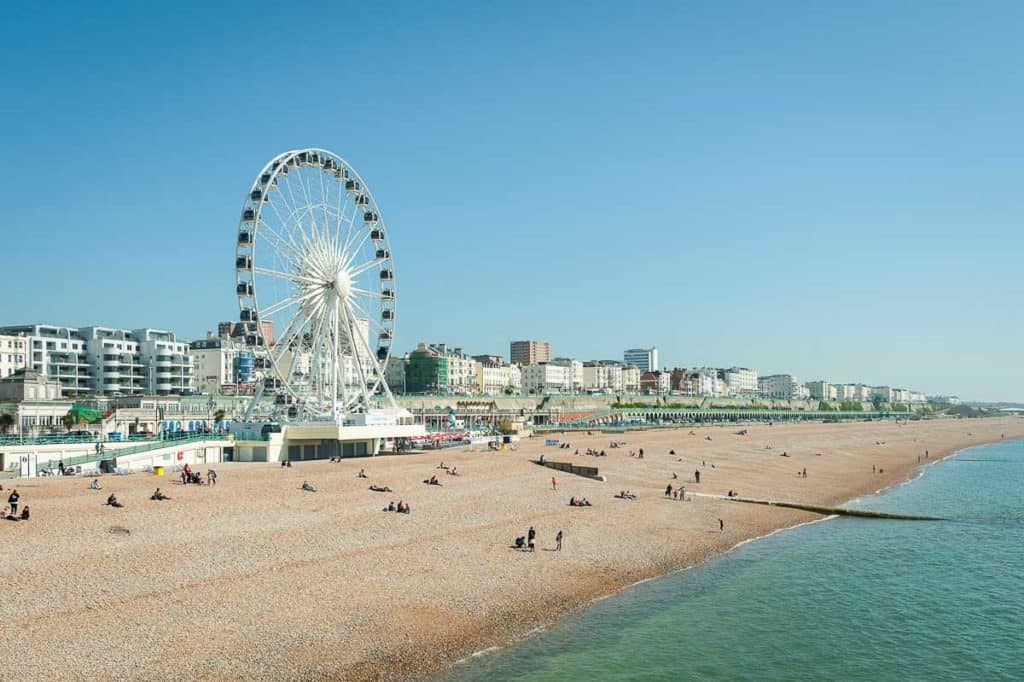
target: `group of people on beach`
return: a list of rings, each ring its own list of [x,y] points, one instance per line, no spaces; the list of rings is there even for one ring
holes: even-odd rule
[[[187,462],[182,469],[181,474],[181,481],[182,485],[203,485],[203,476],[201,472],[197,471],[193,471]],[[216,485],[217,479],[217,474],[215,470],[211,468],[206,472],[206,483],[211,486]]]
[[[383,511],[392,512],[402,513],[407,514],[411,514],[411,509],[409,505],[400,499],[397,505],[392,501],[390,502],[388,506],[383,509]]]
[[[665,497],[670,498],[674,500],[685,501],[685,486],[680,486],[674,490],[671,483],[669,483],[666,488],[665,493]]]
[[[620,493],[614,497],[619,499],[632,500],[636,500],[637,496],[628,490],[620,490]]]
[[[19,516],[18,511],[21,495],[17,489],[13,489],[8,497],[7,504],[2,511],[2,518],[11,521],[28,521],[30,518],[30,508],[26,505],[22,510]]]
[[[593,505],[585,498],[578,498],[574,496],[570,498],[569,506],[580,507],[588,507]]]
[[[536,545],[536,531],[534,527],[530,526],[526,536],[520,536],[514,539],[514,548],[520,551],[524,551],[534,552]],[[560,528],[555,536],[555,547],[550,551],[562,551],[563,532]]]

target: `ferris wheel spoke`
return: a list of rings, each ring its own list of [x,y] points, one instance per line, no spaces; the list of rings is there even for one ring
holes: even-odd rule
[[[294,273],[290,273],[282,272],[260,267],[254,267],[253,272],[295,283],[306,283],[316,285],[321,284],[321,280],[319,280]]]
[[[370,230],[364,230],[361,238],[358,244],[355,244],[347,253],[347,257],[345,263],[346,267],[356,258],[360,250],[370,235]]]
[[[391,300],[391,297],[386,297],[379,292],[375,292],[359,288],[354,287],[350,288],[352,293],[363,297],[384,300]]]
[[[349,276],[354,277],[388,260],[384,258],[380,258],[365,262],[360,265],[348,270]]]

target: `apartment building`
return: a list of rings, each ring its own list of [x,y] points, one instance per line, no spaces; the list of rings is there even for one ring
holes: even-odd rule
[[[42,324],[0,327],[0,335],[22,337],[26,345],[26,367],[57,382],[63,398],[73,398],[88,394],[128,395],[147,393],[165,394],[178,393],[192,389],[192,361],[186,344],[177,341],[172,332],[152,329],[127,330],[95,326],[79,328]]]
[[[0,335],[0,379],[10,376],[17,370],[25,368],[28,355],[26,341],[23,336],[11,335]]]
[[[555,358],[548,363],[550,364],[560,366],[567,368],[569,372],[569,385],[568,392],[579,393],[583,391],[584,378],[583,373],[584,366],[582,361],[564,357]]]
[[[510,394],[517,395],[522,391],[522,369],[517,365],[500,362],[484,362],[479,360],[477,355],[475,359],[478,379],[477,389],[481,394],[494,395]]]
[[[522,386],[524,392],[539,394],[562,393],[572,392],[573,370],[571,365],[547,363],[538,363],[522,367]]]
[[[778,374],[759,377],[759,393],[765,397],[777,399],[804,399],[808,397],[808,391],[797,378],[788,374]]]
[[[552,358],[551,343],[542,341],[526,341],[512,341],[510,344],[510,358],[511,362],[523,366],[549,362]]]
[[[623,354],[623,361],[637,367],[641,373],[658,370],[659,366],[659,352],[657,347],[653,347],[648,349],[635,348],[625,350]]]

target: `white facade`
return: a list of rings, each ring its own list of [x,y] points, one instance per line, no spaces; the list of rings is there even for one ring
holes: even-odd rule
[[[567,368],[569,372],[569,385],[565,392],[582,392],[584,383],[583,362],[581,361],[569,358],[556,358],[547,363]]]
[[[583,390],[590,392],[607,392],[611,391],[608,374],[609,367],[599,362],[592,362],[588,363],[584,363],[583,372]]]
[[[572,366],[558,365],[551,363],[539,363],[522,367],[522,381],[523,391],[541,394],[570,392],[572,385]]]
[[[807,382],[806,386],[810,399],[821,400],[831,400],[832,392],[832,387],[828,382],[821,380]]]
[[[759,391],[758,378],[758,373],[748,368],[736,367],[731,367],[723,372],[725,381],[728,385],[729,389],[729,394],[740,396],[752,396],[757,395]]]
[[[717,370],[709,368],[700,368],[694,370],[691,374],[691,383],[695,388],[697,396],[720,396],[724,394],[723,388],[719,379]]]
[[[177,393],[192,387],[192,361],[186,344],[178,343],[171,332],[149,329],[128,330],[99,327],[75,328],[41,324],[1,328],[0,333],[22,335],[26,344],[26,366],[58,382],[63,397],[77,397],[91,392],[114,394],[138,394],[146,392]]]
[[[621,386],[621,391],[629,393],[638,393],[640,390],[640,377],[641,373],[635,365],[629,364],[624,364],[620,366]]]
[[[648,349],[643,349],[637,348],[625,350],[623,354],[623,362],[636,366],[641,373],[649,371],[656,371],[660,368],[659,361],[659,352],[657,347],[653,347]]]
[[[787,374],[774,375],[764,376],[759,378],[759,393],[763,396],[778,399],[804,399],[808,397],[808,391],[795,376]]]
[[[10,376],[15,371],[26,367],[26,363],[28,355],[27,344],[25,337],[13,335],[0,335],[0,379]]]
[[[501,395],[509,393],[517,396],[522,390],[522,371],[518,365],[483,362],[476,362],[477,369],[478,391],[483,394],[492,395]]]

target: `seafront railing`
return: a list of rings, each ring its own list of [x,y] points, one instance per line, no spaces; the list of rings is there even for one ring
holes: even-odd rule
[[[137,454],[167,447],[177,447],[193,443],[207,441],[229,441],[231,437],[225,434],[215,434],[211,433],[186,436],[149,441],[137,445],[125,447],[113,447],[96,452],[69,457],[54,456],[50,455],[45,461],[41,457],[37,465],[39,470],[50,469],[56,469],[62,460],[66,467],[77,466],[85,463]]]

